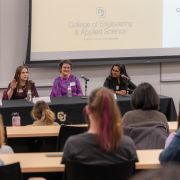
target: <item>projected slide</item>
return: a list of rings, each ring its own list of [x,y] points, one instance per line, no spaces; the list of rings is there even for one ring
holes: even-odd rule
[[[119,57],[146,56],[157,56],[166,55],[174,53],[176,56],[177,50],[180,46],[180,41],[179,39],[176,43],[177,37],[180,38],[180,23],[177,23],[180,16],[180,6],[178,6],[177,0],[97,0],[32,0],[31,45],[31,61],[49,60],[66,59],[64,58],[73,59],[100,58]],[[169,15],[169,11],[173,11],[170,17]],[[169,51],[162,48],[170,48]]]
[[[167,48],[171,47],[172,48],[176,47],[180,47],[180,0],[164,0],[163,7],[163,48]]]

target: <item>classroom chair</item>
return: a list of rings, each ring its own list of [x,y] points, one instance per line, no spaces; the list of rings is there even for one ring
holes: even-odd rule
[[[5,180],[13,180],[11,179],[16,180],[23,180],[21,171],[20,164],[19,162],[13,164],[2,166],[0,166],[0,179]]]
[[[56,150],[58,152],[62,152],[66,141],[70,136],[79,134],[84,132],[87,131],[87,127],[70,126],[67,126],[61,125],[61,126],[58,137],[57,141],[57,145]]]
[[[5,144],[8,145],[7,130],[6,126],[4,126],[4,132],[5,140]]]
[[[132,176],[135,174],[135,161],[128,161],[130,162],[125,162],[120,164],[110,165],[89,165],[71,162],[66,162],[65,166],[65,170],[63,174],[63,180],[127,180]]]
[[[2,96],[2,100],[3,100],[3,96],[6,92],[6,91],[5,89]]]

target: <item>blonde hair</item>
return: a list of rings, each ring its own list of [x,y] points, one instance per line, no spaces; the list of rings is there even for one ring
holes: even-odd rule
[[[99,88],[93,91],[89,97],[89,100],[88,105],[94,117],[97,122],[98,132],[97,137],[98,141],[100,144],[101,148],[106,150],[107,152],[112,151],[118,146],[121,140],[123,134],[122,121],[121,114],[118,107],[112,91],[104,87],[103,88]]]
[[[5,140],[4,131],[4,127],[1,113],[0,116],[0,149],[1,147],[1,146],[5,144],[4,142]]]
[[[55,119],[56,119],[55,116],[55,114],[51,111],[49,107],[45,101],[38,101],[34,106],[32,112],[31,110],[31,115],[34,120],[37,120],[38,119],[46,123],[44,124],[46,125],[51,125],[53,124]]]

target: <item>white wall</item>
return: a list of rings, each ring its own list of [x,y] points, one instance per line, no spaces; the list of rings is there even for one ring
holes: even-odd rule
[[[0,0],[0,89],[0,98],[4,89],[1,88],[6,88],[9,82],[13,79],[16,67],[23,64],[23,61],[25,61],[27,45],[28,31],[28,12],[29,0]],[[137,85],[142,82],[148,82],[152,84],[158,93],[164,95],[169,96],[173,98],[177,109],[179,108],[178,103],[180,99],[180,95],[178,92],[180,88],[180,82],[161,82],[160,78],[165,81],[168,79],[172,80],[180,78],[180,63],[163,63],[162,66],[162,78],[160,75],[160,64],[138,64],[126,65],[128,73],[131,77],[132,81]],[[105,65],[103,66],[94,66],[74,67],[71,73],[80,78],[81,74],[84,74],[91,79],[88,83],[88,95],[92,89],[102,86],[105,79],[108,75],[110,71],[110,65]],[[30,78],[34,80],[37,86],[48,86],[52,85],[53,81],[59,74],[58,68],[34,68],[29,70],[30,74]],[[51,87],[38,87],[38,92],[40,96],[49,96],[51,91]],[[84,83],[83,79],[80,79],[81,84],[84,92]]]

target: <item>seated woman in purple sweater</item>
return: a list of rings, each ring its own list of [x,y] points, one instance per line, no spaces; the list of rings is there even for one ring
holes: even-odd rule
[[[19,66],[18,68],[17,66],[16,72],[14,78],[11,83],[10,83],[6,92],[3,96],[3,100],[21,99],[25,99],[27,98],[27,94],[28,90],[31,90],[32,96],[35,97],[39,97],[38,93],[37,92],[36,88],[34,84],[28,81],[28,67],[24,66]]]
[[[56,97],[67,96],[67,92],[68,86],[71,86],[72,96],[83,96],[83,94],[81,86],[79,81],[77,77],[71,74],[70,73],[70,72],[72,68],[72,63],[68,60],[61,60],[58,66],[60,71],[61,75],[57,77],[54,81],[52,91],[50,95],[50,97]]]

